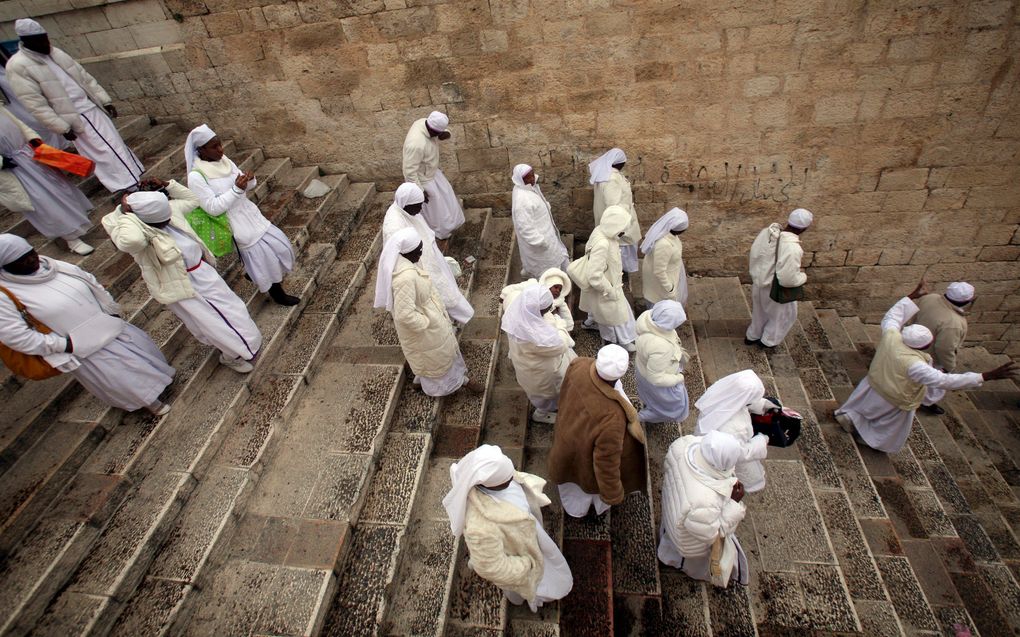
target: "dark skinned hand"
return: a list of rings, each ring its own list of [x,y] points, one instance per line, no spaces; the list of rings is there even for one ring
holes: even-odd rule
[[[39,138],[35,138],[30,140],[29,139],[29,143],[32,148],[36,148],[42,145],[43,144],[43,140]]]
[[[77,136],[73,130],[69,130],[69,131],[63,134],[63,136],[66,140],[71,141],[72,141],[76,140]]]
[[[423,189],[424,199],[424,203],[429,203],[429,196],[428,192]]]
[[[239,174],[235,180],[235,185],[242,191],[246,190],[250,181],[254,176],[254,172],[248,171]]]
[[[154,177],[149,177],[142,180],[141,185],[143,189],[158,190],[168,188],[169,183],[158,178]]]
[[[66,343],[64,351],[66,353],[72,353],[73,351],[73,344],[71,339],[68,335],[68,337],[66,337]]]
[[[1010,361],[992,370],[983,373],[982,375],[985,381],[1004,379],[1009,377],[1020,370],[1015,362]]]
[[[118,118],[118,113],[113,103],[105,105],[104,107],[107,112],[111,118]]]
[[[915,300],[930,293],[927,282],[922,278],[915,289],[908,296],[911,300]]]
[[[731,494],[731,499],[737,502],[741,501],[745,494],[744,486],[739,481],[734,484]]]
[[[0,165],[0,168],[5,169],[9,169],[14,168],[19,165],[9,157],[5,156],[2,156],[2,165]]]

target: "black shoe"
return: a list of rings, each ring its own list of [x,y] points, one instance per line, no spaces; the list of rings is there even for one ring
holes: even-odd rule
[[[761,345],[761,341],[757,339],[753,340],[746,337],[744,339],[744,344],[748,346]]]
[[[283,306],[292,306],[296,305],[300,302],[300,298],[287,294],[283,289],[281,283],[276,283],[271,286],[268,292],[269,295],[274,302]]]
[[[931,405],[921,405],[920,408],[924,412],[935,415],[941,415],[945,414],[945,410],[937,404]]]

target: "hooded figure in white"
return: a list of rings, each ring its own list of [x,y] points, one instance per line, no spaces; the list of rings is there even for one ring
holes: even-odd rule
[[[445,242],[455,230],[464,224],[465,218],[460,202],[451,185],[439,167],[440,157],[438,141],[449,139],[449,118],[443,113],[434,110],[428,117],[417,120],[412,124],[405,138],[402,154],[402,170],[405,181],[416,185],[427,193],[427,200],[420,213],[439,240]]]
[[[641,314],[637,320],[637,352],[635,357],[637,388],[643,407],[638,416],[644,422],[683,422],[689,414],[689,399],[684,380],[683,370],[689,360],[689,356],[682,346],[676,331],[688,318],[680,302],[665,300],[657,303],[649,310]]]
[[[483,445],[466,455],[450,467],[451,489],[441,501],[449,517],[452,532],[455,537],[463,536],[469,552],[469,565],[479,576],[501,588],[511,603],[520,604],[526,601],[534,613],[547,602],[563,598],[572,590],[573,579],[567,562],[556,544],[543,528],[541,508],[551,503],[543,492],[545,480],[531,474],[515,471],[512,461],[497,446]]]
[[[741,445],[742,455],[736,465],[736,474],[748,493],[759,491],[765,487],[765,473],[762,461],[767,457],[768,437],[764,434],[754,434],[750,413],[760,414],[778,409],[776,405],[764,398],[764,386],[760,378],[751,370],[744,370],[724,377],[712,384],[694,405],[699,411],[695,434],[704,435],[712,431],[719,431],[732,435]]]
[[[641,230],[634,205],[630,183],[620,170],[628,159],[620,148],[613,148],[589,163],[590,182],[594,187],[593,211],[595,224],[599,225],[605,210],[611,206],[621,206],[628,215],[626,231],[619,243],[623,272],[635,272],[639,269],[637,248],[641,240]]]
[[[432,283],[438,291],[451,318],[460,324],[466,324],[474,316],[474,310],[461,291],[449,265],[436,243],[436,236],[430,227],[422,217],[424,194],[420,187],[412,183],[404,183],[399,186],[394,194],[394,201],[386,211],[383,223],[383,241],[387,240],[402,228],[415,228],[424,245],[420,265],[431,277]]]
[[[604,212],[598,227],[594,229],[584,249],[588,256],[587,279],[582,286],[579,308],[590,315],[583,325],[589,329],[598,329],[603,340],[620,345],[629,351],[634,351],[637,336],[633,311],[624,293],[619,245],[620,236],[625,232],[630,218],[626,210],[619,206],[609,206]]]
[[[563,322],[563,327],[569,332],[573,332],[574,326],[574,320],[568,302],[568,297],[572,290],[572,283],[566,272],[560,269],[552,268],[542,273],[538,281],[540,285],[549,289],[553,297],[553,309],[547,316],[548,321],[550,316],[558,319]]]
[[[644,255],[642,266],[642,286],[643,296],[648,307],[662,300],[672,300],[686,306],[688,294],[688,286],[686,270],[682,258],[682,245],[679,235],[687,229],[689,224],[687,213],[679,208],[672,208],[652,225],[641,244],[641,251]]]
[[[748,563],[735,531],[747,512],[745,506],[740,501],[744,495],[733,469],[744,454],[740,443],[731,435],[714,430],[703,436],[684,436],[672,443],[665,456],[662,490],[662,509],[658,557],[663,563],[681,569],[690,577],[725,588],[731,581],[747,586],[749,579]]]
[[[561,240],[550,206],[537,183],[538,179],[530,165],[520,164],[513,168],[512,216],[522,262],[522,276],[539,276],[548,269],[553,268],[565,269],[568,259],[568,252]]]
[[[807,281],[806,274],[800,270],[803,253],[798,236],[812,224],[813,216],[808,210],[798,208],[791,212],[785,230],[776,222],[762,230],[756,238],[750,252],[749,266],[752,283],[752,319],[745,336],[745,344],[759,344],[767,348],[774,347],[781,343],[797,319],[797,302],[783,304],[773,301],[770,296],[773,277],[778,277],[779,284],[784,287],[799,287]]]

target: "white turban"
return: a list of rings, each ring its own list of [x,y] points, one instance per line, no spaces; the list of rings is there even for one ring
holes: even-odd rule
[[[523,180],[523,177],[534,170],[531,166],[526,164],[518,164],[513,168],[511,180],[514,185],[523,187],[527,185]]]
[[[752,370],[748,369],[723,377],[710,386],[695,404],[699,414],[695,434],[700,435],[717,430],[739,412],[752,404],[759,403],[764,395],[765,389],[761,380]]]
[[[374,304],[375,308],[384,308],[388,311],[392,311],[393,306],[392,283],[393,274],[398,258],[403,254],[413,251],[418,245],[423,243],[416,229],[408,227],[400,230],[393,234],[385,243],[381,251],[377,266],[377,277]]]
[[[607,237],[615,239],[620,233],[625,231],[629,227],[631,219],[630,213],[624,208],[618,205],[613,205],[607,207],[604,211],[599,223],[598,227]]]
[[[619,148],[613,148],[589,163],[590,178],[589,183],[593,185],[597,183],[605,182],[609,180],[611,174],[612,168],[615,164],[625,163],[627,159],[624,151]]]
[[[468,495],[475,486],[496,487],[514,478],[515,472],[512,460],[503,454],[499,446],[489,445],[482,445],[464,456],[459,462],[452,464],[450,468],[451,488],[442,501],[449,518],[451,531],[455,537],[459,537],[463,532],[466,515]]]
[[[702,437],[699,447],[701,454],[709,465],[721,472],[728,472],[734,469],[736,465],[743,455],[743,450],[741,444],[733,435],[719,431],[710,431]]]
[[[681,303],[673,300],[665,300],[655,303],[650,312],[651,321],[658,327],[665,330],[675,330],[687,320],[687,316]]]
[[[447,115],[438,111],[432,111],[426,119],[429,128],[436,132],[444,132],[448,131],[449,119]]]
[[[162,192],[136,192],[127,196],[125,200],[136,216],[146,223],[159,223],[167,221],[171,218],[171,209],[167,198]]]
[[[9,234],[0,234],[0,267],[5,266],[19,259],[34,249],[24,238],[17,235]]]
[[[396,190],[394,194],[394,203],[402,209],[407,206],[424,202],[425,198],[423,190],[416,184],[408,182],[400,185]]]
[[[926,347],[931,344],[934,339],[932,333],[927,327],[917,324],[904,327],[901,331],[902,340],[904,344],[913,349],[921,349]]]
[[[553,298],[548,288],[538,285],[534,285],[524,289],[521,293],[517,295],[505,309],[501,322],[501,327],[504,332],[520,341],[529,342],[541,347],[559,347],[564,343],[557,329],[545,321],[540,311],[553,305]]]
[[[198,148],[204,145],[214,138],[217,134],[204,123],[191,131],[187,137],[184,150],[186,163],[187,172],[191,172],[196,157],[198,153]]]
[[[788,224],[793,227],[804,229],[808,228],[813,223],[813,214],[809,211],[799,207],[791,212],[788,218]]]
[[[41,24],[30,18],[17,19],[15,23],[15,33],[19,36],[27,36],[47,34],[47,32]]]
[[[674,207],[657,220],[651,227],[645,237],[641,245],[641,252],[646,255],[653,251],[655,243],[669,232],[686,230],[689,224],[688,214],[679,208]]]
[[[629,364],[629,356],[626,350],[621,346],[614,344],[609,344],[604,346],[598,351],[596,359],[596,370],[601,378],[608,381],[615,381],[623,377],[627,372]]]
[[[966,303],[974,300],[975,289],[971,284],[964,282],[954,282],[949,285],[945,294],[946,298],[952,301],[960,303]]]

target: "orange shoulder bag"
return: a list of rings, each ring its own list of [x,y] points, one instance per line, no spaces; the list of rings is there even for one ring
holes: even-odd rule
[[[23,353],[12,349],[0,342],[0,359],[13,374],[33,380],[42,380],[56,376],[62,373],[50,365],[42,356]],[[43,334],[52,333],[51,329],[34,318],[16,296],[6,288],[0,287],[1,291],[9,297],[26,323],[28,327]]]

